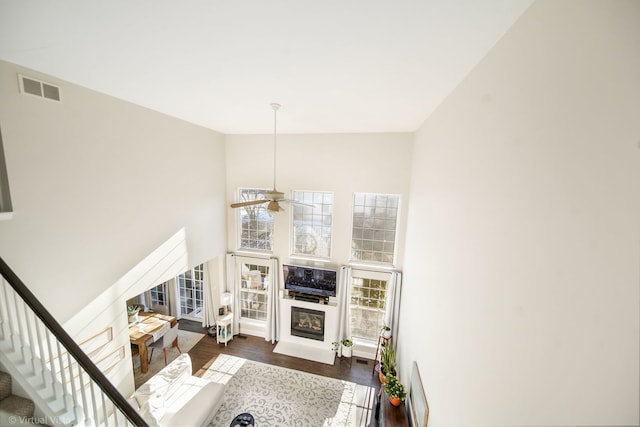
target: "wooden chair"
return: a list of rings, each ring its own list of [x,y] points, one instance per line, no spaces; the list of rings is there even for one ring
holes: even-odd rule
[[[167,367],[167,349],[172,347],[174,340],[177,348],[180,354],[181,351],[177,341],[178,335],[178,324],[168,330],[159,340],[148,346],[151,350],[149,357],[149,364],[152,358],[153,352],[155,348],[162,349],[164,354],[164,363]]]
[[[131,356],[133,361],[135,361],[135,357],[139,357],[139,350],[138,345],[134,344],[131,344]]]

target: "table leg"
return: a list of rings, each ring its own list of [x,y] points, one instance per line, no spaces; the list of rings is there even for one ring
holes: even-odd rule
[[[138,346],[139,350],[140,362],[141,373],[147,373],[148,371],[149,364],[147,352],[147,347],[146,343],[142,343],[138,344]]]

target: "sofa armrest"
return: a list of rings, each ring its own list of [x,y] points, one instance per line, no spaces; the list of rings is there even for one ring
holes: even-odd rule
[[[225,385],[193,376],[182,383],[177,392],[173,394],[172,398],[165,402],[165,410],[164,415],[160,421],[160,426],[207,426],[222,404],[224,396]]]

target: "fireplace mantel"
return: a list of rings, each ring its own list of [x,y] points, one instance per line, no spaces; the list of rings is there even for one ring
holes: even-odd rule
[[[282,351],[275,351],[293,356],[318,361],[329,364],[333,364],[335,354],[331,347],[332,342],[337,340],[339,324],[339,313],[337,304],[330,302],[326,304],[317,303],[297,300],[286,297],[280,299],[280,339],[279,344]],[[322,340],[305,338],[291,335],[291,307],[298,307],[310,310],[325,312],[324,339]]]

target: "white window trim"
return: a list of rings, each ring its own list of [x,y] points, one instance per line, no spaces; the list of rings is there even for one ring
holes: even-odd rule
[[[202,275],[203,273],[203,278],[201,279],[202,289],[202,306],[200,307],[201,313],[201,317],[191,316],[182,312],[182,302],[180,294],[180,283],[178,279],[178,276],[186,274],[186,271],[175,277],[175,281],[176,285],[175,288],[177,305],[176,310],[179,318],[183,319],[192,320],[198,322],[202,322],[202,313],[204,309],[204,288],[206,285],[206,280],[204,276],[206,269],[203,268]],[[192,282],[196,280],[195,277],[195,268],[201,265],[197,265],[189,269],[191,271],[192,279],[191,277]]]
[[[252,264],[262,266],[270,267],[270,262],[270,258],[261,257],[245,256],[241,254],[235,254],[234,288],[236,290],[238,298],[242,289],[241,284],[242,279],[241,268],[241,264]],[[241,329],[243,324],[248,331],[260,331],[264,335],[266,327],[266,321],[241,317],[241,312],[240,301],[238,300],[238,311],[237,316],[239,323]],[[268,279],[270,284],[273,284],[273,276],[274,272],[269,267],[269,272],[265,279]],[[267,297],[268,299],[271,293],[267,292]]]
[[[242,224],[241,215],[243,208],[234,208],[235,224],[235,231],[236,251],[237,253],[252,254],[259,256],[263,254],[266,256],[270,256],[274,253],[275,237],[275,219],[274,221],[271,236],[271,249],[248,248],[242,247]],[[248,187],[238,187],[236,191],[236,200],[240,199],[242,190],[258,190],[266,192],[271,190],[268,189],[255,187],[250,188]]]
[[[328,256],[323,256],[307,254],[299,254],[294,252],[295,244],[294,210],[295,209],[290,209],[289,218],[290,227],[289,228],[289,257],[292,259],[319,262],[330,262],[332,258],[334,238],[334,223],[335,193],[330,191],[318,190],[291,190],[290,195],[291,199],[294,200],[294,192],[309,193],[330,193],[333,197],[333,201],[331,215],[331,231],[330,244],[328,250]]]
[[[0,128],[0,220],[8,220],[13,218],[13,210],[8,177],[8,173],[3,145],[2,132]]]
[[[399,231],[402,228],[400,223],[402,216],[401,208],[402,206],[402,195],[393,193],[379,193],[357,192],[352,193],[351,203],[350,226],[349,232],[353,233],[354,222],[353,221],[355,206],[355,193],[382,195],[398,195],[398,204],[396,218],[396,225],[393,256],[393,262],[389,263],[370,261],[357,260],[352,258],[353,254],[353,250],[352,245],[353,239],[352,235],[348,240],[348,251],[349,256],[348,265],[356,268],[359,266],[366,268],[382,269],[389,270],[396,270],[397,266]]]
[[[353,277],[375,280],[383,280],[388,283],[391,279],[392,271],[383,271],[367,268],[360,268],[352,267],[348,285],[352,290],[353,284]],[[375,356],[377,345],[377,341],[375,340],[359,338],[354,338],[354,356],[363,357],[373,359]],[[344,303],[350,304],[350,300]]]

